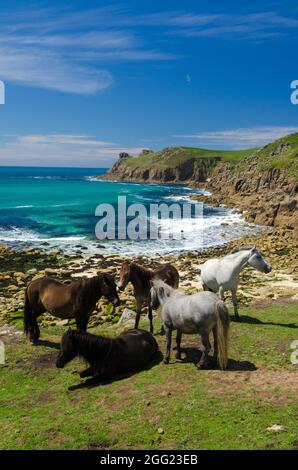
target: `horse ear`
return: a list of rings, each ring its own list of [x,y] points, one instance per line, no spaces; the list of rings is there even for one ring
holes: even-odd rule
[[[164,288],[162,287],[159,288],[159,293],[161,296],[164,295]]]

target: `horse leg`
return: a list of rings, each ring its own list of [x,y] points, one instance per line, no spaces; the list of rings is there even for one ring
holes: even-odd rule
[[[236,293],[236,290],[232,290],[231,293],[232,291],[232,300],[234,308],[234,312],[235,318],[237,321],[240,321],[240,317],[238,311],[238,305]]]
[[[217,331],[217,326],[214,326],[212,330],[214,341],[214,349],[213,360],[215,364],[217,364],[218,354],[218,348]]]
[[[166,356],[164,360],[164,364],[168,364],[170,360],[171,342],[172,336],[172,332],[171,328],[170,328],[166,325],[165,325],[166,343]]]
[[[222,301],[224,301],[224,290],[222,286],[220,286],[218,293],[219,296]]]
[[[32,320],[31,318],[32,324],[32,329],[30,332],[30,341],[33,343],[31,344],[36,344],[40,336],[40,330],[37,322],[37,318],[42,314],[37,314],[34,312],[32,312]]]
[[[138,329],[138,327],[140,319],[141,314],[142,302],[138,297],[136,300],[136,316],[135,325],[135,329]]]
[[[85,381],[83,385],[87,387],[95,385],[97,385],[102,381],[102,377],[99,375],[95,375]]]
[[[209,350],[210,352],[211,346],[209,340],[209,335],[208,333],[204,333],[200,336],[202,336],[202,342],[203,346],[202,351],[202,355],[200,360],[198,364],[196,365],[198,369],[203,369],[205,366],[207,362],[208,356]]]
[[[180,359],[181,361],[181,352],[180,345],[181,347],[182,330],[177,329],[176,341],[177,349],[175,355],[176,359]]]
[[[80,316],[78,313],[75,317],[76,321],[77,330],[82,331],[86,331],[89,318],[89,316],[85,317],[80,317]]]
[[[25,293],[24,316],[24,330],[27,336],[29,336],[30,341],[34,344],[37,342],[40,336],[40,330],[37,322],[37,318],[46,311],[43,306],[38,304],[38,300],[34,299],[32,303],[31,302],[28,295],[28,288]]]
[[[150,323],[150,333],[152,334],[154,333],[153,322],[152,308],[149,300],[148,307],[148,315]]]
[[[89,367],[85,369],[79,373],[80,377],[82,378],[89,377],[94,375],[94,369],[91,367]]]

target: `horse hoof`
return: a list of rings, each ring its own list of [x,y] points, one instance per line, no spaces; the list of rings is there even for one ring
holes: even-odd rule
[[[203,364],[198,363],[197,365],[196,363],[196,366],[198,370],[202,370],[206,368],[206,363],[201,363]]]
[[[176,353],[175,356],[175,357],[177,360],[181,360],[181,354]]]
[[[164,359],[163,363],[165,364],[169,364],[169,359]]]

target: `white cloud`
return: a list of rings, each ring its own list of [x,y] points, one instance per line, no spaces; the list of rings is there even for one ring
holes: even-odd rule
[[[224,147],[235,148],[245,148],[262,146],[288,134],[298,132],[298,126],[265,126],[264,127],[246,128],[242,128],[220,131],[201,132],[193,134],[180,135],[176,135],[173,137],[178,138],[189,139],[197,141],[201,145],[217,145],[215,146],[223,145]]]
[[[262,39],[286,34],[287,30],[291,31],[298,27],[298,19],[280,15],[273,11],[239,15],[231,14],[197,15],[197,14],[179,15],[172,17],[170,23],[177,26],[181,26],[179,30],[175,30],[172,34],[188,37],[226,37],[241,38],[245,39],[250,37]]]
[[[121,10],[116,7],[112,7],[89,9],[79,12],[71,11],[69,7],[57,9],[51,8],[38,10],[30,8],[30,13],[23,11],[1,13],[0,22],[0,67],[1,79],[30,86],[71,93],[86,94],[91,94],[107,88],[114,82],[112,76],[104,64],[108,62],[122,60],[134,61],[155,60],[173,60],[174,55],[148,48],[134,32],[123,30],[119,22]]]
[[[112,84],[112,77],[109,72],[82,65],[72,60],[66,58],[54,52],[44,51],[38,48],[29,48],[9,46],[2,47],[0,39],[0,64],[1,78],[5,81],[11,81],[41,88],[45,88],[55,90],[71,93],[90,94],[106,88]]]
[[[117,159],[120,152],[126,152],[133,156],[137,155],[142,151],[144,147],[130,147],[120,146],[84,135],[62,134],[48,134],[44,135],[35,135],[7,136],[1,139],[3,141],[0,145],[0,165],[13,166],[25,166],[90,167],[98,168],[101,167],[110,167]]]

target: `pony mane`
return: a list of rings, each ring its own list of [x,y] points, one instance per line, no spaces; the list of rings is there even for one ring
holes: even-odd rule
[[[94,304],[98,300],[99,296],[98,294],[100,289],[100,282],[101,276],[95,276],[91,278],[85,278],[81,279],[74,283],[73,288],[76,292],[76,301],[79,305],[83,305],[88,306]]]
[[[175,291],[175,293],[182,293],[177,289],[175,289],[171,286],[163,281],[164,280],[158,279],[153,279],[152,282],[153,286],[157,288],[162,287],[166,290],[171,291]]]
[[[116,339],[108,337],[94,335],[87,332],[82,331],[78,330],[70,330],[65,333],[71,340],[75,342],[77,354],[82,357],[90,363],[95,361],[101,362],[109,358],[113,348],[116,341]]]
[[[133,269],[143,281],[148,282],[149,278],[150,280],[152,276],[152,271],[149,269],[138,264],[134,262],[131,262],[130,265]]]
[[[251,246],[250,247],[248,246],[246,247],[242,247],[233,249],[231,252],[231,254],[233,254],[243,251],[250,251],[254,249],[255,248],[257,247]]]
[[[108,348],[110,347],[112,342],[114,342],[114,338],[109,337],[99,336],[84,331],[76,330],[70,330],[65,334],[69,334],[73,336],[78,343],[80,343],[81,348],[79,348],[83,350],[86,348],[91,349],[96,348]]]

